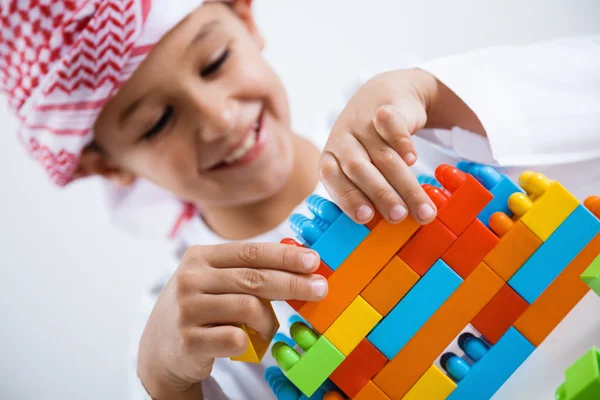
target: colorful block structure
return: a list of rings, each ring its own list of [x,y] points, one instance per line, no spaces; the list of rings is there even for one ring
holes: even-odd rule
[[[425,190],[438,207],[438,217],[430,224],[421,226],[409,217],[400,224],[390,224],[380,218],[366,226],[355,224],[344,215],[335,204],[315,195],[306,200],[313,217],[294,215],[290,220],[299,240],[285,239],[285,243],[312,247],[321,254],[324,265],[320,268],[329,283],[328,296],[320,302],[290,303],[307,324],[298,321],[292,325],[291,335],[297,345],[287,340],[273,344],[272,353],[282,370],[276,374],[272,370],[267,378],[278,399],[337,398],[394,400],[405,399],[479,399],[491,397],[537,348],[590,289],[598,289],[600,280],[600,198],[592,196],[582,204],[560,183],[534,172],[522,173],[518,186],[492,168],[463,161],[456,166],[440,165],[432,178],[418,177]],[[575,398],[572,391],[581,391],[567,372],[567,382],[560,388],[566,399]],[[585,388],[599,399],[600,392],[596,384]],[[294,397],[285,397],[292,386],[299,391]],[[461,351],[449,351],[455,343]],[[469,326],[477,333],[464,333]],[[598,362],[598,355],[589,362]]]

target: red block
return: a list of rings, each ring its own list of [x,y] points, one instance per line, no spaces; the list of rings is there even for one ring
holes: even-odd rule
[[[421,227],[397,254],[400,258],[414,270],[419,276],[423,276],[454,242],[457,237],[449,229],[436,218],[430,223]]]
[[[436,179],[452,194],[446,203],[438,212],[438,218],[457,236],[461,235],[466,229],[493,198],[493,195],[481,184],[473,177],[460,171],[456,168],[442,163],[435,172]]]
[[[495,344],[528,308],[529,304],[522,298],[507,284],[500,289],[496,295],[480,312],[473,320],[472,324],[490,343]]]
[[[327,280],[333,272],[321,259],[319,268],[312,274],[322,275]],[[297,300],[287,300],[286,302],[298,313],[300,309],[307,301]],[[307,247],[290,238],[283,238],[280,243],[283,244],[306,248]]]
[[[500,239],[489,229],[476,218],[464,232],[457,239],[444,254],[442,258],[450,267],[464,279],[482,262],[484,258],[498,243]]]
[[[330,376],[331,381],[335,384],[347,395],[351,398],[355,397],[374,375],[382,369],[388,359],[374,347],[367,339],[363,339],[359,344]]]

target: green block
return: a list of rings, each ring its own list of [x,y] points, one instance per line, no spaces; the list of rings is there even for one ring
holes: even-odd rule
[[[594,292],[600,296],[600,253],[591,264],[584,272],[581,276],[581,278]]]
[[[594,347],[567,369],[565,374],[566,378],[565,382],[557,390],[555,396],[555,400],[595,400],[600,399],[600,352]]]
[[[339,351],[322,335],[309,350],[305,352],[297,363],[287,371],[283,371],[286,377],[300,389],[307,397],[311,397],[314,393],[326,380],[330,375],[342,362],[346,357]]]

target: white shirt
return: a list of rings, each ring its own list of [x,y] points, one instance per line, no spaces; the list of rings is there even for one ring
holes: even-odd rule
[[[517,182],[520,172],[529,169],[544,173],[550,178],[559,181],[581,200],[592,194],[600,194],[600,36],[560,40],[519,47],[497,47],[442,58],[417,65],[433,74],[460,97],[478,116],[488,134],[486,138],[459,129],[447,130],[424,130],[414,135],[420,161],[414,167],[415,173],[433,174],[434,168],[443,163],[456,164],[461,158],[494,166]],[[520,369],[496,395],[504,398],[549,398],[562,380],[562,372],[593,344],[600,345],[600,325],[593,322],[592,311],[600,309],[600,300],[592,292],[577,306],[582,309],[569,324],[576,324],[575,336],[569,326],[560,326],[525,363],[540,369],[539,382],[535,383],[535,373],[524,379]],[[227,359],[217,359],[211,377],[204,385],[205,400],[239,399],[262,400],[274,398],[263,377],[264,369],[275,364],[268,351],[262,364],[256,365],[234,362]],[[148,293],[132,351],[132,400],[149,398],[135,377],[135,357],[137,343],[160,289],[161,283]],[[198,218],[184,227],[185,245],[223,243],[223,239],[211,232]],[[278,228],[248,240],[277,242],[284,237],[296,237],[285,220]],[[289,335],[288,319],[294,312],[285,302],[275,302],[274,306],[281,325],[280,331]],[[314,193],[330,197],[319,184]],[[309,215],[302,203],[293,211]],[[562,362],[550,370],[542,370],[558,360]],[[328,134],[313,139],[322,145]],[[556,380],[554,387],[548,385],[548,376]],[[579,355],[565,354],[567,348]],[[547,390],[543,397],[540,390]]]

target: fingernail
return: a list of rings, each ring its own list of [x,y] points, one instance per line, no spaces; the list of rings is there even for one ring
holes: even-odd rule
[[[312,287],[313,293],[316,297],[321,298],[322,298],[326,295],[328,287],[327,281],[323,278],[319,277],[312,280]]]
[[[407,164],[411,165],[416,162],[416,157],[414,153],[410,152],[406,154],[405,153],[404,159]]]
[[[356,218],[360,221],[365,221],[371,218],[373,214],[373,210],[369,206],[363,205],[357,209],[356,214]]]
[[[431,219],[434,215],[435,211],[434,210],[429,204],[425,203],[419,206],[417,210],[417,214],[420,220],[427,220]]]
[[[302,255],[301,260],[303,267],[308,270],[312,270],[317,267],[318,259],[318,257],[312,253],[304,253],[306,254]]]
[[[391,220],[398,221],[404,220],[408,214],[408,210],[404,206],[400,205],[395,205],[390,211],[389,215]]]

